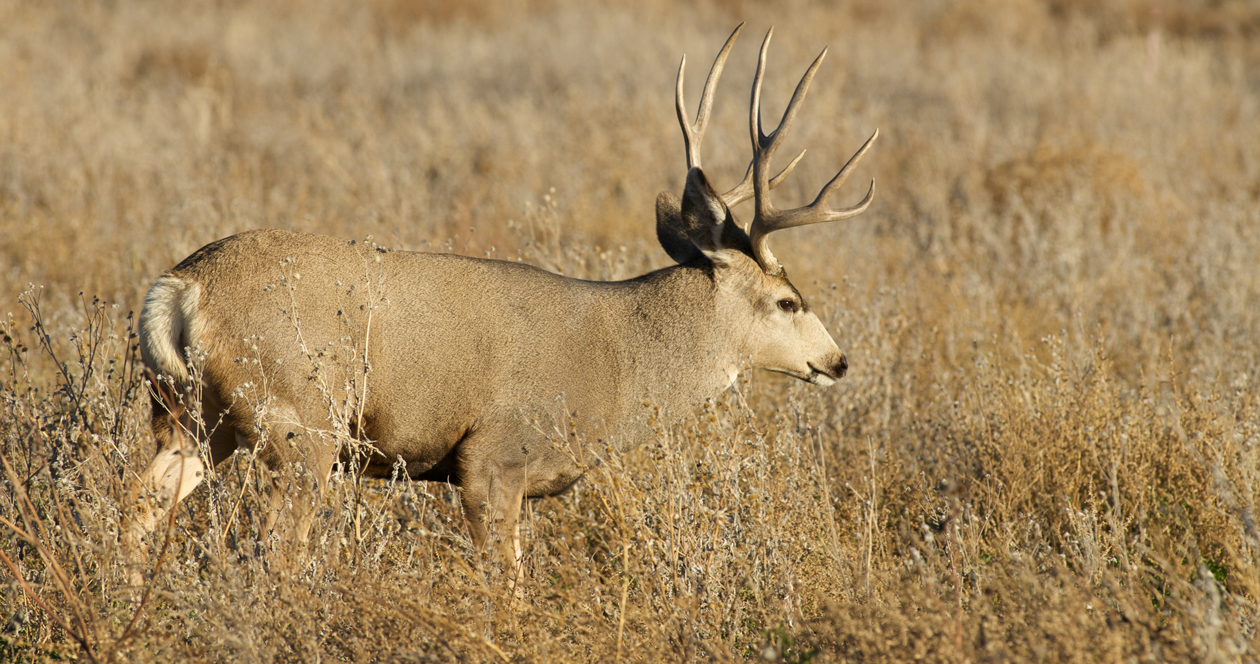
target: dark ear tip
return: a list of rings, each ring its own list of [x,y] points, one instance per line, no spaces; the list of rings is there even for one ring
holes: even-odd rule
[[[694,167],[688,170],[686,178],[686,188],[691,189],[694,187],[709,191],[716,196],[716,192],[713,189],[702,169],[698,167]]]
[[[701,169],[693,166],[688,172],[681,205],[685,217],[690,209],[694,211],[700,208],[705,210],[702,214],[706,217],[708,224],[720,224],[729,213],[724,202],[721,197],[712,186]]]

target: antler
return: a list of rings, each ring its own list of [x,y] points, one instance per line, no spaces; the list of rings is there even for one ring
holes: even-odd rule
[[[788,132],[815,73],[827,52],[825,48],[810,66],[798,84],[778,126],[767,136],[762,130],[759,103],[768,46],[773,32],[771,27],[762,44],[752,91],[750,114],[750,127],[754,156],[751,170],[756,209],[749,233],[755,258],[764,271],[770,274],[777,274],[783,269],[767,246],[767,235],[775,231],[798,226],[847,219],[864,211],[873,199],[874,179],[864,199],[855,206],[836,210],[827,207],[826,202],[847,179],[856,165],[878,136],[878,129],[849,160],[841,170],[820,192],[811,205],[789,210],[778,210],[771,203],[769,193],[785,173],[769,179],[769,165],[774,153]],[[785,171],[790,170],[801,157],[797,156]]]
[[[694,124],[688,124],[683,92],[685,63],[685,55],[683,56],[676,82],[676,111],[683,132],[687,155],[688,168],[701,168],[700,147],[712,109],[714,92],[730,51],[745,23],[740,23],[728,38],[715,60],[704,85],[702,96]],[[751,162],[742,182],[721,196],[728,208],[754,197],[754,163]],[[805,154],[803,151],[777,175],[768,181],[768,187],[772,189],[781,183]]]

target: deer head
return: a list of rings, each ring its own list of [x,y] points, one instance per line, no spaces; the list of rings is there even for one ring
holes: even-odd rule
[[[729,52],[742,27],[742,23],[729,37],[709,72],[694,123],[688,123],[683,93],[685,57],[680,65],[676,89],[676,108],[686,147],[688,171],[682,200],[665,191],[657,198],[657,234],[662,246],[679,264],[708,263],[713,269],[715,283],[721,294],[719,306],[728,309],[732,320],[752,321],[743,345],[754,366],[784,373],[816,384],[829,385],[847,372],[847,361],[768,246],[768,234],[787,228],[846,219],[864,211],[873,200],[874,180],[863,200],[850,208],[827,208],[827,201],[842,186],[879,134],[875,132],[808,206],[781,211],[771,202],[770,191],[782,182],[804,155],[804,150],[780,172],[771,178],[771,160],[788,133],[817,69],[826,55],[826,49],[814,60],[798,84],[777,128],[766,135],[760,119],[761,88],[772,28],[761,46],[750,106],[750,131],[754,155],[741,183],[724,194],[717,194],[702,170],[700,147],[712,108],[714,91]],[[736,221],[730,209],[751,198],[755,203],[755,215],[747,230]]]

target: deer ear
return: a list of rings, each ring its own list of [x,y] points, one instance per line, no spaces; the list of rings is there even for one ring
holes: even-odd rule
[[[748,244],[747,235],[735,222],[722,198],[712,187],[700,168],[692,168],[688,173],[684,194],[681,201],[665,191],[657,198],[657,232],[659,240],[670,256],[680,263],[687,262],[703,254],[716,261],[718,252],[729,249],[745,251]]]
[[[669,256],[681,265],[687,263],[702,255],[683,230],[681,223],[681,202],[672,192],[664,191],[658,195],[656,203],[656,213],[657,221],[656,228],[658,240]]]

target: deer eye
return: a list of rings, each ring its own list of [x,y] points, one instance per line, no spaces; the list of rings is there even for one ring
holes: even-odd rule
[[[790,299],[779,300],[778,304],[779,308],[785,312],[790,313],[796,313],[798,309],[796,303]]]

